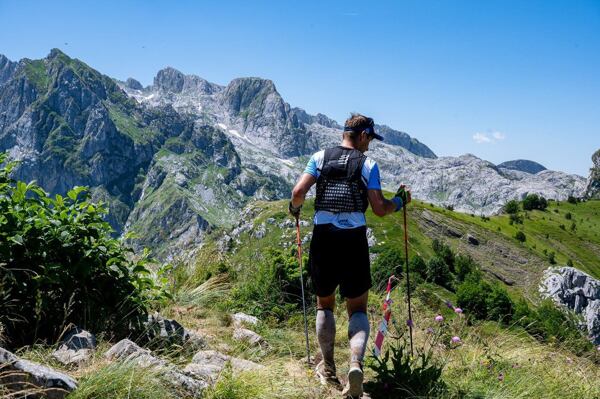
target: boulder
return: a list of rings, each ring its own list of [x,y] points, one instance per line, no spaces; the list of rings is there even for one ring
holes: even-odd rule
[[[479,240],[474,236],[470,234],[467,234],[467,240],[470,244],[475,245],[479,245]]]
[[[56,360],[65,365],[77,365],[90,359],[94,349],[96,348],[96,339],[94,335],[87,331],[75,326],[74,326],[65,333],[63,338],[60,342],[59,348],[51,354]]]
[[[182,325],[175,320],[163,318],[160,314],[156,313],[152,315],[148,315],[148,320],[145,324],[146,332],[146,338],[154,344],[173,344],[177,345],[192,344],[199,348],[205,345],[204,339],[199,335],[186,330]]]
[[[550,268],[545,271],[540,287],[540,292],[545,296],[553,299],[557,304],[582,316],[584,320],[584,326],[588,333],[590,340],[595,344],[600,344],[600,282],[589,275],[573,267],[562,267],[558,268]]]
[[[259,346],[265,343],[265,341],[262,336],[261,336],[255,332],[248,329],[242,328],[236,328],[233,333],[233,339],[239,341],[245,342],[252,346]]]
[[[32,394],[26,396],[29,398],[38,398],[60,399],[64,398],[71,392],[77,388],[77,381],[65,374],[54,370],[46,366],[19,358],[12,353],[0,347],[0,385],[12,392],[16,392],[24,390],[31,390]]]

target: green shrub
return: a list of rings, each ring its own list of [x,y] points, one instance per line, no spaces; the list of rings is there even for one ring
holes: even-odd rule
[[[504,213],[511,214],[517,214],[519,211],[519,205],[518,201],[514,200],[510,200],[504,205],[503,209]]]
[[[454,254],[450,247],[441,241],[436,239],[434,239],[432,243],[432,248],[437,256],[443,259],[450,271],[454,272]]]
[[[167,294],[155,281],[147,267],[149,261],[146,251],[140,260],[130,261],[132,251],[110,236],[112,229],[103,219],[107,212],[103,205],[90,202],[85,188],[77,187],[67,193],[66,198],[58,194],[53,198],[33,182],[28,184],[13,180],[8,176],[16,164],[9,161],[0,170],[0,291],[0,323],[5,326],[7,335],[14,346],[29,344],[37,340],[55,340],[67,324],[72,323],[96,333],[103,332],[123,337],[133,332],[146,317],[146,307],[153,301],[167,298]],[[0,165],[5,161],[6,154],[0,154]]]
[[[493,284],[492,289],[488,294],[486,298],[486,303],[487,319],[490,320],[502,322],[509,322],[512,318],[514,305],[506,290],[498,284]]]
[[[567,202],[573,204],[578,204],[580,201],[580,199],[570,195],[571,196],[568,196]]]
[[[418,273],[421,277],[425,279],[427,276],[427,267],[426,263],[421,256],[417,255],[413,255],[409,262],[409,271]],[[411,274],[412,277],[412,273]]]
[[[470,275],[466,280],[459,285],[456,292],[457,306],[463,309],[469,315],[478,319],[486,319],[488,315],[487,308],[487,296],[491,289],[490,285],[481,279]]]
[[[526,240],[526,236],[524,232],[519,230],[515,235],[515,239],[516,239],[520,242],[525,242]]]
[[[296,248],[285,250],[271,248],[253,268],[248,268],[247,274],[238,276],[238,280],[233,287],[229,301],[221,305],[236,310],[241,310],[260,317],[272,317],[280,321],[288,318],[292,312],[302,309],[302,303],[300,277]],[[308,276],[307,259],[304,255],[303,262],[303,278],[306,285]],[[306,294],[306,300],[310,300],[311,296]]]
[[[523,220],[524,220],[522,215],[518,213],[513,213],[515,214],[510,214],[509,219],[509,223],[510,225],[517,224],[523,224]]]
[[[523,210],[545,210],[547,207],[547,200],[543,197],[536,194],[528,194],[523,201]]]
[[[547,256],[548,256],[548,260],[550,263],[551,264],[556,264],[555,254],[556,253],[552,251],[550,252],[549,252]]]
[[[382,250],[374,261],[371,267],[371,271],[373,286],[379,289],[385,289],[388,280],[391,275],[395,275],[399,278],[403,271],[404,261],[405,263],[403,252],[395,247],[387,247]]]
[[[569,212],[568,211],[565,215],[565,217],[567,220],[571,220],[572,218],[572,214]]]
[[[474,260],[468,255],[460,255],[460,254],[455,257],[455,268],[456,276],[459,281],[463,282],[468,275],[478,271],[478,267]]]
[[[442,378],[442,373],[444,366],[444,362],[434,357],[433,349],[417,348],[415,358],[410,355],[410,347],[405,337],[402,336],[389,346],[381,358],[375,357],[368,358],[366,365],[375,372],[374,379],[364,384],[372,399],[392,399],[426,397],[439,397],[447,391],[447,387]]]
[[[427,280],[448,288],[451,286],[452,276],[448,267],[444,259],[436,255],[429,260],[426,265],[426,272]]]

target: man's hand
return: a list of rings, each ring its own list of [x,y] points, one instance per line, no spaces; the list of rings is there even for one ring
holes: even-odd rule
[[[295,217],[297,219],[299,219],[300,215],[300,210],[301,212],[302,205],[295,207],[294,206],[290,200],[289,204],[288,209],[291,215]]]
[[[405,206],[411,202],[411,194],[409,190],[408,189],[407,190],[405,185],[401,185],[397,191],[394,197],[392,200],[396,206],[395,212],[399,211],[403,206]]]

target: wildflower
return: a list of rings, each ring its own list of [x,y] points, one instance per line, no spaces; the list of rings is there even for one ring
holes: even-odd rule
[[[411,319],[407,319],[406,323],[408,327],[412,327],[410,328],[414,327],[414,324],[412,320]]]
[[[499,373],[498,378],[498,379],[500,382],[504,381],[504,375],[503,373]]]
[[[452,303],[448,300],[445,301],[446,306],[450,309],[453,309],[453,307]]]
[[[428,327],[427,330],[426,330],[428,334],[432,334],[434,333],[434,329],[430,327]]]
[[[458,314],[462,314],[463,312],[463,310],[461,308],[457,307],[455,309],[454,307],[454,312]]]
[[[461,343],[461,339],[457,336],[455,336],[451,338],[451,342],[456,344]]]
[[[573,363],[573,359],[569,357],[566,358],[567,363]]]
[[[434,320],[437,322],[442,322],[444,319],[442,315],[437,315]]]

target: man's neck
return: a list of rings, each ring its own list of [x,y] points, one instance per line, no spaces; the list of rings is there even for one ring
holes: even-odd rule
[[[351,140],[343,139],[341,146],[348,148],[356,149],[356,148],[354,144]]]

